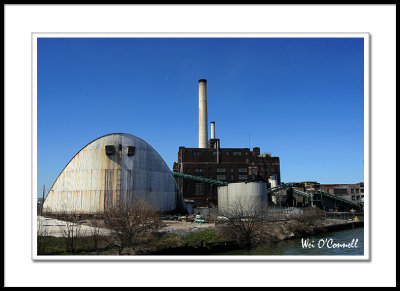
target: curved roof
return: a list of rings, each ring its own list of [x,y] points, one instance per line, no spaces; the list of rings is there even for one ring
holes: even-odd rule
[[[182,198],[175,181],[168,166],[156,150],[143,140],[135,136],[124,133],[114,133],[105,135],[94,140],[82,148],[68,163],[56,179],[44,203],[44,210],[52,212],[101,212],[112,205],[116,205],[121,201],[131,201],[136,197],[141,197],[150,200],[159,210],[166,211],[173,210],[180,205]],[[114,146],[114,154],[106,154],[105,146]],[[127,147],[135,147],[134,155],[127,155]]]

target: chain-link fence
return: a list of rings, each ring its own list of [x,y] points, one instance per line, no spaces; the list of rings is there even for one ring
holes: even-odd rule
[[[325,218],[328,219],[348,220],[364,221],[364,215],[363,213],[349,212],[326,212],[325,214]]]
[[[324,211],[314,207],[297,208],[293,207],[285,207],[287,208],[279,207],[269,208],[266,217],[266,221],[275,221],[296,220],[300,220],[305,222],[308,221],[313,221],[325,218]]]

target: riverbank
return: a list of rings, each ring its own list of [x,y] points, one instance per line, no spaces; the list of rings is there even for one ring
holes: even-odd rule
[[[326,219],[324,220],[318,221],[312,224],[306,224],[295,220],[283,221],[271,222],[267,224],[267,230],[268,228],[270,242],[277,242],[289,239],[318,234],[340,230],[347,229],[364,226],[364,221],[354,221],[331,219]]]
[[[268,230],[267,239],[264,243],[264,245],[272,244],[292,239],[337,231],[345,229],[350,229],[359,227],[363,227],[364,223],[361,221],[351,221],[332,219],[325,219],[327,220],[318,221],[311,226],[295,220],[270,222],[266,223],[265,228]],[[200,245],[188,246],[189,245],[175,247],[171,246],[167,248],[151,252],[147,255],[214,255],[222,252],[239,250],[244,248],[239,246],[235,241],[223,241],[208,243],[203,241]],[[215,230],[215,226],[209,226],[209,230]],[[179,224],[175,224],[175,232],[178,228]]]
[[[353,229],[352,227],[344,230],[337,230],[291,239],[285,240],[267,245],[261,245],[253,248],[229,250],[213,253],[214,256],[269,256],[305,256],[309,257],[316,256],[364,256],[364,227],[356,227]]]
[[[203,223],[163,220],[163,225],[154,235],[154,239],[148,244],[140,247],[140,250],[127,249],[122,252],[126,255],[210,255],[225,251],[241,249],[235,240],[227,240],[220,236],[214,223]],[[317,220],[312,224],[294,220],[266,222],[262,231],[265,235],[265,243],[266,245],[297,238],[311,236],[316,234],[327,233],[343,229],[347,229],[364,226],[362,221],[357,222],[333,219]],[[112,232],[108,229],[101,227],[98,233],[99,238],[99,243],[94,244],[90,236],[94,233],[89,221],[82,224],[82,230],[81,246],[78,253],[81,255],[118,255],[117,250],[113,248],[110,243],[112,240]],[[49,246],[47,254],[52,255],[60,254],[65,255],[70,255],[63,250],[63,239],[61,236],[61,229],[67,226],[65,222],[59,220],[40,217],[38,220],[42,227],[45,227]]]

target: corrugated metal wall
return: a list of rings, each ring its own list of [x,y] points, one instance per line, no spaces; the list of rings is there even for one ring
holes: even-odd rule
[[[135,197],[145,198],[161,211],[172,211],[185,204],[169,168],[161,157],[149,144],[134,136],[127,134],[112,134],[101,137],[86,146],[72,159],[59,176],[50,191],[44,203],[44,212],[60,213],[58,212],[92,213],[102,212],[107,208],[117,204],[121,201],[133,201]],[[107,155],[105,151],[105,145],[114,145],[116,150],[113,155]],[[127,146],[135,146],[135,153],[132,157],[127,155]]]

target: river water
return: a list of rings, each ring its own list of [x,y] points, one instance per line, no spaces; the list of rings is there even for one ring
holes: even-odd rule
[[[306,237],[287,240],[276,243],[274,243],[267,247],[260,247],[252,249],[245,249],[223,252],[214,255],[287,255],[292,256],[300,255],[304,256],[313,255],[323,256],[327,255],[331,256],[342,255],[360,256],[364,255],[364,227],[360,227],[358,228],[343,230]],[[304,243],[306,242],[310,243],[307,245]]]

